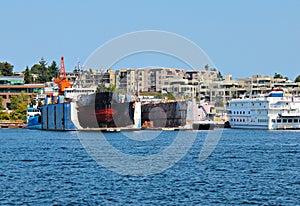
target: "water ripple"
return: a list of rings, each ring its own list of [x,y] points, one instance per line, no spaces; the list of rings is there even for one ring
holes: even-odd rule
[[[228,205],[252,204],[263,205],[299,205],[300,189],[300,142],[299,133],[295,132],[275,131],[263,131],[225,130],[221,139],[213,153],[204,161],[199,161],[199,153],[205,139],[206,132],[200,132],[193,146],[185,157],[171,168],[159,174],[143,177],[135,177],[115,174],[98,165],[85,151],[74,133],[21,130],[0,130],[0,205],[128,205],[179,205]],[[158,140],[133,142],[133,140],[120,137],[118,133],[111,135],[111,143],[126,153],[138,155],[148,155],[158,152],[172,142],[173,138],[171,132]]]

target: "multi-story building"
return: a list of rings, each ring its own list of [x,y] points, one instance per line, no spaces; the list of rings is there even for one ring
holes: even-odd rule
[[[106,87],[108,87],[116,84],[115,73],[115,71],[111,69],[107,70],[94,70],[82,71],[84,70],[79,71],[76,75],[76,79],[73,83],[77,85],[88,87],[89,86],[94,86],[103,85]]]
[[[249,78],[241,78],[237,80],[233,80],[231,75],[226,75],[224,80],[220,80],[208,82],[200,84],[200,97],[209,101],[214,102],[223,101],[223,104],[234,98],[247,98],[269,93],[272,88],[282,88],[285,92],[286,95],[291,95],[300,96],[300,82],[296,83],[282,78],[275,78],[271,76],[258,75],[254,75]]]
[[[300,83],[296,83],[282,78],[275,78],[271,76],[255,75],[249,78],[240,78],[234,81],[231,74],[225,75],[225,79],[219,79],[219,73],[216,69],[210,70],[186,70],[179,68],[167,68],[157,67],[155,68],[149,67],[147,68],[126,68],[115,71],[111,69],[105,72],[97,71],[90,71],[86,72],[82,75],[81,80],[86,85],[104,85],[107,87],[115,85],[118,91],[129,94],[136,94],[139,92],[157,92],[166,93],[171,92],[176,98],[191,98],[196,97],[199,99],[204,99],[211,102],[223,102],[224,106],[230,99],[237,98],[252,97],[256,95],[267,94],[273,87],[278,88],[283,88],[286,93],[297,95],[300,96]]]
[[[34,95],[38,93],[43,92],[45,88],[45,84],[24,84],[24,80],[23,77],[19,76],[0,76],[0,95],[2,98],[2,106],[5,108],[10,109],[10,99],[12,96],[16,96],[20,95],[21,92],[23,92],[31,98]]]
[[[172,92],[175,96],[180,97],[187,97],[198,96],[200,92],[200,85],[204,82],[210,82],[216,79],[218,74],[217,71],[207,70],[201,70],[189,71],[179,68],[162,68],[129,68],[116,71],[116,86],[118,90],[123,92],[132,94],[137,92]]]
[[[106,87],[112,86],[116,85],[116,81],[115,72],[113,69],[109,69],[111,70],[106,70],[108,71],[104,72],[103,77],[103,82],[104,82]]]
[[[239,85],[247,91],[246,95],[249,97],[251,96],[255,96],[261,94],[266,94],[273,88],[280,88],[284,89],[285,93],[293,94],[296,95],[300,95],[299,91],[300,87],[300,83],[298,81],[298,83],[288,80],[284,78],[275,78],[271,76],[259,75],[253,75],[252,77],[248,78],[240,78],[237,80]]]

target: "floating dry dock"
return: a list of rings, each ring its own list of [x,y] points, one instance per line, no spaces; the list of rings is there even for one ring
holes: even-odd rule
[[[147,103],[145,104],[140,101],[121,102],[118,100],[114,100],[114,97],[112,93],[106,92],[107,93],[89,95],[83,99],[73,102],[74,101],[67,102],[61,98],[57,104],[46,104],[41,107],[41,122],[43,130],[49,130],[72,131],[76,130],[85,131],[129,131],[145,129],[150,129],[167,130],[171,131],[176,130],[186,130],[193,129],[193,118],[195,111],[199,107],[190,101],[161,102],[155,103]]]
[[[42,129],[45,130],[60,130],[73,131],[78,129],[72,120],[72,116],[75,115],[71,110],[73,102],[65,102],[63,103],[54,104],[50,104],[41,107],[42,125]]]

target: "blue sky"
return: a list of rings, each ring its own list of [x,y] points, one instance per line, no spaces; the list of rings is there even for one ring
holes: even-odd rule
[[[53,0],[49,1],[27,0],[12,0],[8,1],[1,1],[0,61],[8,61],[15,66],[15,71],[25,70],[26,65],[31,66],[39,61],[42,56],[50,63],[54,60],[59,62],[61,56],[65,56],[66,71],[71,71],[79,60],[83,63],[93,51],[106,42],[125,33],[143,30],[161,30],[176,33],[189,39],[202,48],[211,59],[216,67],[224,74],[231,73],[234,78],[245,77],[255,74],[272,75],[276,72],[293,79],[300,74],[300,1],[296,0],[279,1],[275,0],[267,0],[261,1],[257,0],[247,1],[231,0],[225,1],[221,0],[201,1],[165,1],[158,0],[144,1],[118,1],[114,0],[106,1],[88,0],[84,1],[74,0]],[[145,54],[131,56],[117,63],[114,68],[119,69],[123,67],[143,67],[151,65],[170,67],[188,67],[178,60],[164,55]]]

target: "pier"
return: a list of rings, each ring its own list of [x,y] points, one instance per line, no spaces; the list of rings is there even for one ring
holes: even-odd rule
[[[0,128],[23,128],[24,126],[24,124],[22,120],[0,120]]]

